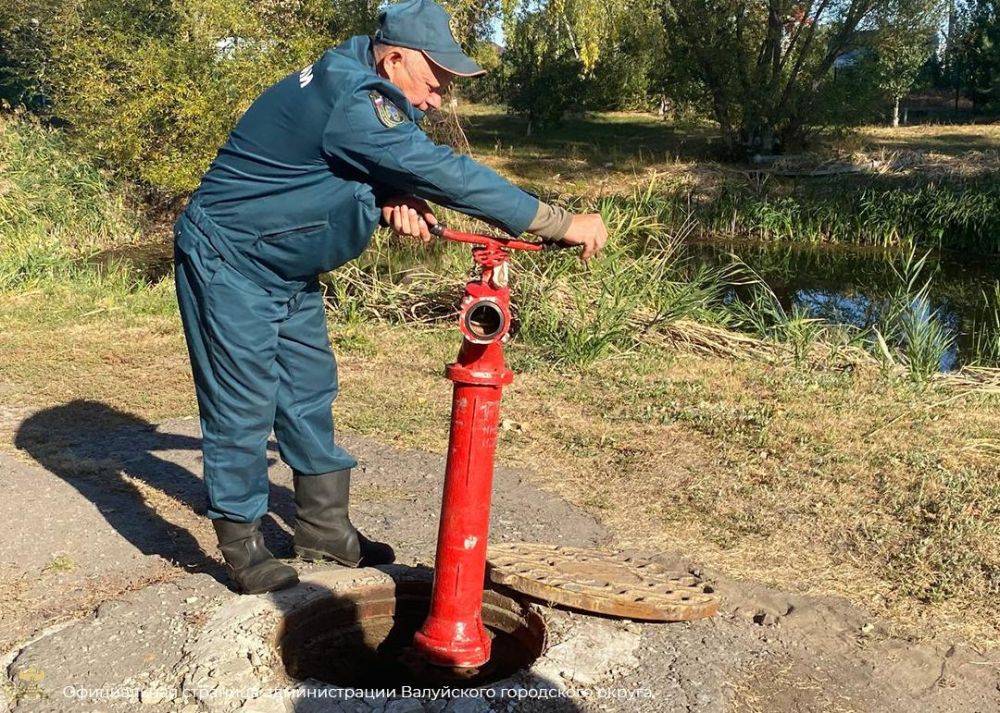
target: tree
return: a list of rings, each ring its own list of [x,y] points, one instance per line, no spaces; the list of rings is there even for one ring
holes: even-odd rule
[[[507,44],[504,60],[506,83],[504,94],[511,108],[528,116],[531,125],[557,122],[569,108],[616,108],[641,105],[647,92],[654,48],[661,33],[653,0],[625,0],[613,3],[602,0],[503,0],[503,26]]]
[[[501,13],[501,0],[439,0],[452,16],[452,25],[456,38],[466,51],[474,51],[481,41],[490,37],[492,33],[491,22]]]
[[[514,111],[527,117],[529,135],[535,126],[551,125],[558,122],[569,108],[580,100],[579,82],[583,66],[575,54],[567,34],[553,31],[547,15],[541,12],[531,12],[523,15],[513,27],[503,59],[506,86],[504,94],[508,106]]]
[[[909,7],[920,0],[675,0],[662,0],[661,11],[672,61],[701,84],[726,143],[732,153],[772,153],[805,138],[824,124],[833,109],[828,97],[843,94],[843,76],[831,70],[839,59],[846,65],[850,55],[862,52],[879,16],[889,16],[888,8],[898,6],[898,16],[914,16]]]
[[[656,15],[647,5],[646,12],[633,11],[620,20],[615,36],[604,43],[591,72],[584,76],[584,106],[589,109],[606,111],[611,110],[645,109],[655,103],[653,96],[657,94],[656,73],[663,57],[659,49],[663,47],[662,27]]]
[[[192,191],[236,120],[262,90],[277,79],[310,63],[338,36],[348,35],[363,18],[345,14],[345,5],[364,13],[369,8],[368,2],[340,3],[337,16],[325,0],[278,0],[251,2],[240,0],[79,0],[66,3],[58,22],[62,32],[61,42],[51,49],[52,70],[50,80],[52,115],[67,125],[71,137],[83,148],[120,172],[151,187],[167,198]]]
[[[876,18],[875,41],[877,83],[892,102],[892,127],[899,127],[899,103],[910,91],[921,69],[933,51],[933,38],[941,18],[941,4],[936,0],[928,0],[924,2],[893,2],[881,9]]]
[[[107,165],[169,198],[190,192],[241,114],[266,86],[315,60],[327,48],[352,35],[372,32],[381,0],[103,0],[8,0],[0,5],[0,98],[28,107],[65,126],[78,147]],[[456,13],[458,38],[470,45],[487,25],[482,13],[499,12],[498,0],[449,0]]]
[[[995,0],[977,0],[971,9],[968,25],[962,34],[957,52],[959,66],[965,78],[966,92],[976,108],[996,108],[1000,103],[1000,4]]]

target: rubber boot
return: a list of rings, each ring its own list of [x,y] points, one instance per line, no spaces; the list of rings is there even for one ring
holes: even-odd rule
[[[246,524],[222,519],[214,519],[213,523],[218,538],[220,550],[225,560],[228,572],[242,594],[258,594],[287,588],[298,584],[299,580],[296,570],[292,567],[277,560],[266,547],[260,529],[260,519]]]
[[[293,477],[297,510],[294,537],[294,548],[297,555],[308,561],[328,559],[349,567],[372,566],[391,563],[396,558],[393,549],[387,544],[370,541],[353,526],[348,515],[348,507],[351,471],[347,469],[318,475],[302,475],[295,473]]]

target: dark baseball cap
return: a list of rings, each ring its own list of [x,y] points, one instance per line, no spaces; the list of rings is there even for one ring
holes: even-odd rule
[[[376,41],[391,45],[422,51],[433,63],[453,74],[468,77],[485,74],[485,70],[463,52],[451,29],[451,18],[444,8],[431,0],[405,0],[382,9],[380,16],[380,25],[375,35]]]

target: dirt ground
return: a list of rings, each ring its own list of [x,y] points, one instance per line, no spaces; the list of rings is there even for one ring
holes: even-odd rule
[[[0,653],[6,676],[0,703],[15,711],[125,711],[141,706],[152,710],[273,710],[254,700],[214,705],[161,693],[180,686],[188,674],[190,651],[216,612],[257,598],[241,597],[229,591],[203,510],[198,423],[191,418],[151,424],[99,403],[80,401],[33,412],[0,411],[18,450],[0,453],[0,517],[7,527],[0,541]],[[645,692],[632,700],[566,700],[541,706],[531,700],[490,705],[482,701],[367,700],[343,709],[399,711],[575,710],[802,711],[1000,711],[1000,652],[977,651],[957,640],[905,641],[888,635],[889,626],[839,598],[789,595],[751,583],[731,580],[705,563],[688,563],[676,552],[639,553],[679,566],[699,566],[716,584],[723,605],[715,619],[687,624],[633,624],[550,610],[551,648],[578,658],[594,655],[587,677],[556,665],[547,684]],[[444,463],[439,455],[392,448],[366,438],[343,436],[343,442],[363,463],[355,479],[353,518],[363,531],[392,543],[403,566],[432,563]],[[604,525],[556,496],[533,487],[531,474],[499,467],[496,478],[492,541],[534,541],[615,550],[616,540]],[[279,556],[289,557],[293,510],[290,472],[272,455],[272,510],[265,531],[271,547]],[[81,700],[74,691],[117,687],[128,695]],[[340,710],[296,704],[294,710]],[[305,573],[317,568],[298,564]]]

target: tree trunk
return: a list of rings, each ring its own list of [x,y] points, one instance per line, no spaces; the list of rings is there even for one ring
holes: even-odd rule
[[[760,155],[771,156],[778,152],[780,143],[774,129],[767,121],[761,120],[750,122],[745,122],[738,131],[739,142],[745,157],[750,158]]]
[[[898,97],[894,98],[893,115],[892,124],[893,128],[898,128],[900,124],[900,100]]]

